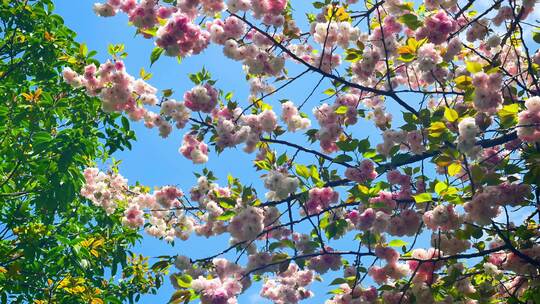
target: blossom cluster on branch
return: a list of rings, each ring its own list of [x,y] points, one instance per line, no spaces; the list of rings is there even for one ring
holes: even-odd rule
[[[260,187],[245,184],[230,175],[226,186],[219,186],[211,170],[204,169],[188,196],[174,186],[165,186],[151,194],[148,188],[130,185],[114,170],[108,173],[87,169],[82,194],[111,215],[123,216],[123,223],[168,241],[186,240],[193,234],[206,237],[229,234],[230,246],[207,258],[195,259],[181,255],[164,259],[179,270],[170,277],[177,290],[170,301],[187,301],[199,298],[202,303],[235,303],[253,280],[264,280],[260,295],[276,303],[297,303],[316,294],[309,286],[315,279],[335,277],[328,304],[381,303],[532,303],[539,298],[540,243],[538,230],[540,165],[540,53],[534,44],[540,34],[531,33],[535,4],[533,0],[486,1],[426,0],[421,4],[399,0],[361,1],[356,0],[312,2],[313,8],[283,0],[194,0],[160,1],[110,0],[93,8],[100,17],[125,12],[138,34],[155,42],[151,63],[161,56],[202,56],[210,44],[221,46],[224,56],[242,65],[250,88],[247,103],[238,102],[215,83],[207,69],[188,76],[195,86],[183,94],[183,101],[172,100],[170,91],[158,99],[158,91],[145,81],[128,75],[119,57],[98,67],[89,65],[81,75],[67,68],[64,72],[66,82],[102,99],[104,111],[124,112],[133,120],[144,120],[146,127],[157,127],[164,138],[172,132],[172,124],[186,129],[179,152],[195,164],[206,163],[213,154],[242,145],[253,157],[254,170],[261,171]],[[318,78],[303,100],[278,99],[279,92],[309,74]],[[371,123],[373,132],[382,134],[379,141],[364,137],[365,122]],[[305,141],[290,141],[289,134],[304,132]],[[348,239],[353,246],[341,249],[335,239]],[[296,10],[306,10],[307,26],[299,20]],[[298,154],[314,157],[313,163],[303,164]],[[160,106],[160,113],[153,113],[147,106]],[[313,99],[327,85],[318,103]],[[292,76],[290,70],[302,71]]]

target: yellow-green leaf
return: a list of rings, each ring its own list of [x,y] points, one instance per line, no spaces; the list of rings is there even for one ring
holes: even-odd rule
[[[440,181],[438,181],[435,186],[435,191],[439,196],[444,190],[448,189],[448,185],[444,182]]]
[[[444,116],[449,122],[453,122],[457,120],[459,117],[458,112],[453,109],[446,107],[444,112]]]
[[[465,89],[472,85],[472,79],[470,76],[462,75],[454,79],[455,82],[457,87],[461,89]]]
[[[296,173],[300,176],[306,178],[310,177],[310,170],[304,165],[297,164],[295,167],[296,167]]]
[[[408,242],[406,242],[400,239],[395,239],[391,241],[388,244],[389,246],[394,247],[400,247],[404,246],[408,244]]]
[[[432,201],[432,198],[430,194],[428,193],[420,193],[422,194],[414,195],[413,197],[416,203],[420,203]]]
[[[466,61],[466,68],[469,72],[474,74],[479,72],[483,70],[482,64],[481,64],[477,62],[472,62]]]
[[[348,108],[349,107],[341,105],[343,106],[339,106],[335,111],[336,114],[342,115],[346,113],[347,113],[348,109]]]
[[[462,171],[462,168],[460,163],[453,163],[448,166],[448,173],[450,176],[454,176],[458,174]]]
[[[442,122],[433,122],[429,128],[428,127],[429,132],[429,136],[430,135],[433,137],[438,137],[442,134],[444,133],[447,128],[445,124]]]

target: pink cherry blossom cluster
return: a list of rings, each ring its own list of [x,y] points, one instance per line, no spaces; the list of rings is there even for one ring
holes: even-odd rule
[[[172,56],[187,56],[201,53],[208,45],[210,34],[191,21],[195,16],[194,9],[197,8],[187,3],[192,1],[183,1],[179,3],[178,8],[162,6],[153,0],[143,0],[139,3],[135,0],[110,0],[106,3],[96,3],[93,8],[97,15],[104,17],[114,16],[119,9],[128,15],[130,22],[136,27],[140,29],[144,37],[149,38],[153,35],[145,31],[158,26],[156,34],[156,45],[164,49],[167,55]],[[220,11],[225,8],[222,1],[203,1],[203,9],[206,11]],[[159,19],[166,20],[164,24],[160,26]]]
[[[431,210],[424,213],[423,218],[425,225],[432,230],[436,230],[440,229],[442,231],[454,230],[458,228],[461,224],[461,220],[459,216],[456,212],[451,204],[445,206],[441,204]]]
[[[209,30],[210,34],[211,41],[217,44],[224,45],[228,42],[235,42],[239,39],[244,35],[246,31],[246,27],[244,23],[239,19],[233,16],[230,16],[223,20],[219,19],[214,19],[216,20],[206,22],[206,28]]]
[[[358,285],[354,287],[354,291],[349,285],[344,283],[344,284],[339,285],[341,292],[335,295],[334,295],[332,299],[326,301],[325,304],[348,304],[363,303],[367,304],[376,303],[377,297],[377,290],[374,286],[364,289]]]
[[[245,66],[248,73],[255,75],[261,75],[279,76],[282,72],[285,65],[285,58],[281,56],[275,56],[265,51],[265,48],[272,44],[268,39],[257,32],[248,32],[246,38],[252,38],[254,44],[239,44],[235,39],[229,39],[224,42],[223,52],[227,57],[238,61],[242,61]]]
[[[218,184],[209,182],[207,176],[199,176],[197,186],[192,187],[190,191],[191,199],[199,203],[199,208],[208,211],[199,217],[200,222],[195,225],[194,229],[197,234],[206,237],[223,234],[227,231],[227,226],[225,221],[217,220],[217,217],[221,215],[226,211],[218,204],[220,198],[231,198],[231,192],[229,188],[221,187]]]
[[[339,194],[330,187],[326,187],[322,188],[313,188],[309,190],[309,197],[305,204],[304,203],[306,213],[309,215],[318,213],[324,210],[337,202],[339,198]]]
[[[506,20],[512,19],[514,17],[513,14],[513,10],[511,7],[507,6],[501,6],[498,10],[496,15],[493,17],[491,21],[492,21],[494,25],[499,26]]]
[[[107,112],[125,112],[131,120],[139,120],[144,119],[145,126],[149,128],[157,127],[160,135],[165,138],[171,133],[172,127],[166,118],[169,118],[176,122],[177,128],[184,128],[189,118],[190,111],[186,109],[184,103],[172,100],[166,101],[162,104],[162,110],[160,115],[144,108],[143,105],[156,105],[158,101],[156,94],[157,89],[153,87],[140,78],[136,80],[126,72],[125,67],[122,61],[117,60],[113,63],[109,61],[101,65],[98,69],[92,64],[85,67],[85,73],[81,76],[69,68],[65,68],[63,72],[64,80],[74,87],[84,86],[87,93],[92,96],[98,96],[102,102],[103,109]]]
[[[327,73],[331,73],[334,68],[338,67],[341,63],[341,57],[338,53],[333,53],[329,47],[325,52],[320,52],[316,54],[312,57],[311,63],[316,66],[319,67],[323,71]]]
[[[166,186],[154,192],[155,202],[164,208],[168,209],[174,207],[179,207],[180,203],[177,198],[181,198],[184,195],[183,192],[175,187],[170,186]]]
[[[211,113],[217,105],[218,101],[218,91],[209,84],[207,82],[206,84],[197,86],[193,88],[189,91],[185,92],[184,97],[184,101],[186,106],[193,111],[199,111],[207,113]]]
[[[392,170],[387,173],[387,180],[391,185],[395,185],[400,187],[398,192],[394,196],[398,199],[410,199],[412,195],[412,191],[411,176],[401,173],[397,170]]]
[[[360,79],[364,79],[372,77],[375,70],[376,66],[379,62],[381,58],[381,56],[377,50],[373,49],[366,49],[363,53],[362,60],[355,62],[352,66],[352,70],[355,75]]]
[[[195,55],[200,53],[207,48],[209,44],[210,34],[208,31],[201,29],[199,25],[193,23],[191,17],[181,12],[178,12],[173,14],[167,21],[165,25],[161,26],[156,33],[156,45],[164,50],[166,55],[173,56],[180,56],[185,57],[191,55]]]
[[[161,104],[161,111],[160,113],[162,116],[169,117],[176,122],[176,127],[179,129],[183,129],[186,125],[190,118],[191,112],[187,107],[184,102],[179,102],[172,99],[168,99]]]
[[[104,17],[108,17],[116,15],[117,12],[120,8],[123,12],[128,13],[134,10],[137,5],[137,0],[109,0],[105,3],[95,3],[93,7],[94,12],[98,15]],[[147,6],[153,6],[152,1],[144,1],[141,8],[145,8]]]
[[[502,74],[498,73],[487,74],[482,72],[474,74],[472,81],[475,88],[475,97],[473,103],[475,109],[480,112],[484,112],[490,114],[494,114],[502,108],[502,103],[503,101],[501,92],[502,82]]]
[[[200,164],[208,162],[208,146],[203,142],[198,140],[194,135],[188,133],[184,135],[182,145],[179,149],[179,153],[188,159],[192,160],[193,164]]]
[[[397,215],[388,220],[387,228],[387,232],[391,235],[396,236],[414,236],[418,231],[420,226],[421,220],[421,216],[415,210],[407,209],[402,211]],[[382,217],[381,220],[385,220]]]
[[[504,270],[508,270],[513,271],[518,274],[523,274],[527,275],[535,272],[534,266],[528,263],[520,257],[513,252],[499,251],[490,255],[488,259],[489,263],[487,267],[492,273],[499,274],[501,271],[498,269]],[[534,245],[533,247],[521,250],[522,253],[534,259],[540,258],[540,246]],[[492,248],[498,247],[505,244],[502,240],[498,239],[490,243],[489,247]]]
[[[465,239],[461,239],[455,236],[450,234],[448,235],[443,233],[439,234],[434,232],[431,238],[431,243],[433,247],[440,248],[445,254],[454,255],[463,252],[471,248],[471,242]]]
[[[145,212],[148,211],[149,218],[148,225],[145,229],[147,233],[153,236],[166,239],[165,240],[171,243],[176,236],[182,239],[187,239],[193,230],[194,224],[192,219],[185,216],[183,212],[179,209],[171,215],[172,208],[177,208],[181,206],[178,198],[183,196],[183,192],[175,187],[168,186],[158,189],[152,194],[142,193],[138,187],[130,189],[127,184],[127,180],[117,173],[105,173],[100,171],[96,168],[88,168],[84,170],[85,183],[81,190],[81,194],[96,205],[100,206],[109,214],[111,214],[121,207],[124,207],[122,220],[123,224],[132,228],[141,228],[145,223]]]
[[[400,130],[396,130],[390,129],[383,132],[383,142],[376,145],[377,152],[385,156],[389,156],[391,151],[394,146],[399,145],[401,150],[410,151],[415,154],[420,154],[425,152],[426,148],[424,144],[423,144],[425,136],[424,132],[419,130],[408,131]]]
[[[288,0],[251,0],[251,8],[253,12],[254,17],[259,18],[263,18],[263,20],[270,20],[281,14],[287,5]]]
[[[413,236],[420,230],[421,217],[419,213],[411,209],[404,209],[392,216],[393,209],[397,208],[397,202],[393,199],[393,195],[388,192],[381,191],[377,197],[371,198],[369,202],[373,207],[363,209],[362,205],[359,210],[351,210],[346,215],[347,219],[353,224],[355,228],[365,231],[373,231],[379,233],[388,233],[394,236]]]
[[[146,111],[144,118],[144,123],[147,128],[152,128],[157,127],[159,131],[159,135],[164,138],[168,137],[168,136],[172,131],[172,126],[164,117],[160,115],[150,111]],[[177,117],[181,119],[177,125],[185,125],[186,121],[184,121],[184,117]],[[180,115],[184,115],[184,113]]]
[[[325,248],[325,253],[314,257],[309,259],[308,268],[320,274],[324,274],[330,270],[338,271],[342,266],[341,257],[339,254],[335,254],[333,249],[327,246]]]
[[[335,102],[334,107],[337,109],[341,107],[345,107],[346,111],[341,120],[347,125],[353,125],[357,123],[358,117],[357,109],[359,102],[359,96],[354,94],[343,94],[338,96]]]
[[[476,41],[477,40],[482,40],[486,37],[489,32],[489,21],[486,17],[476,21],[471,24],[466,33],[466,37],[467,41],[472,42]]]
[[[397,201],[395,200],[395,196],[392,192],[384,191],[380,191],[377,196],[370,198],[369,201],[370,205],[376,210],[379,210],[384,211],[388,213],[397,207]]]
[[[287,127],[290,132],[296,132],[297,130],[308,129],[311,125],[311,121],[306,117],[302,117],[299,113],[298,108],[294,104],[294,103],[290,101],[285,101],[287,102],[282,103],[282,110],[281,119],[286,123]]]
[[[255,152],[256,146],[260,140],[260,136],[264,133],[271,133],[276,129],[277,125],[277,117],[274,111],[270,110],[265,110],[258,114],[253,114],[245,115],[241,116],[241,120],[245,125],[249,126],[249,132],[247,136],[246,143],[244,150],[249,153]]]
[[[423,2],[426,9],[427,10],[431,11],[441,9],[443,9],[447,11],[454,12],[458,9],[456,5],[456,1],[454,0],[424,0]]]
[[[235,13],[239,11],[248,11],[251,7],[251,1],[249,0],[228,0],[227,3],[227,7],[231,12]]]
[[[117,61],[113,62],[107,61],[97,69],[95,65],[91,64],[85,67],[84,74],[81,76],[69,68],[65,68],[63,74],[65,81],[69,84],[75,87],[82,85],[90,96],[99,96],[103,103],[103,109],[108,112],[117,111],[124,111],[129,114],[132,119],[137,120],[141,119],[146,112],[143,107],[137,105],[137,100],[148,105],[155,105],[158,101],[156,95],[157,89],[153,87],[141,79],[136,80],[126,72],[123,61]]]
[[[312,283],[314,279],[314,273],[310,270],[300,270],[297,264],[290,263],[286,271],[280,272],[277,277],[265,281],[260,293],[261,296],[270,300],[277,304],[297,304],[299,301],[307,299],[313,296],[313,292],[305,288]]]
[[[317,132],[317,138],[319,139],[322,150],[327,153],[331,153],[337,151],[338,149],[336,142],[342,132],[342,129],[339,123],[339,117],[335,112],[335,108],[325,103],[320,106],[313,109],[313,113],[318,121],[321,128]]]
[[[471,201],[464,204],[464,208],[466,212],[466,220],[474,221],[476,223],[480,225],[489,225],[492,219],[496,217],[500,212],[500,206],[515,206],[523,202],[528,195],[530,195],[530,186],[526,184],[512,183],[505,182],[495,186],[487,186],[475,193]]]
[[[295,192],[299,185],[299,180],[295,177],[289,176],[286,172],[282,172],[277,170],[271,170],[264,178],[264,185],[266,189],[270,190],[266,195],[267,199],[272,200],[278,200],[286,198],[289,195]]]
[[[372,227],[375,222],[377,216],[376,215],[375,211],[371,208],[367,208],[361,213],[357,210],[351,210],[347,215],[347,219],[351,221],[355,226],[357,229],[364,230],[368,230]]]
[[[441,64],[443,60],[441,56],[433,43],[424,43],[418,50],[418,58],[415,63],[415,65],[421,73],[420,78],[420,82],[427,85],[432,84],[436,82],[440,83],[445,81],[448,74],[448,68]],[[450,56],[451,54],[447,55]]]
[[[309,235],[301,233],[295,232],[292,235],[292,240],[293,240],[298,251],[302,253],[312,253],[314,252],[314,248],[313,244]]]
[[[102,207],[108,214],[112,214],[116,210],[118,201],[124,199],[124,192],[127,187],[127,180],[119,174],[107,174],[96,168],[86,168],[83,173],[85,179],[85,183],[81,189],[81,195],[91,201],[94,205]]]
[[[364,183],[367,181],[373,180],[377,177],[377,173],[375,170],[375,164],[370,159],[365,159],[356,167],[348,167],[345,171],[345,175],[349,180],[354,181],[358,183]]]
[[[248,126],[239,126],[231,119],[227,119],[220,117],[217,122],[216,129],[217,139],[216,146],[220,148],[230,147],[234,147],[246,141],[250,135],[251,128]]]
[[[332,47],[336,45],[336,44],[345,49],[348,48],[350,42],[356,42],[360,35],[360,29],[354,27],[348,22],[339,22],[331,21],[330,23],[326,22],[313,22],[310,26],[314,41],[326,47]]]
[[[427,37],[430,42],[436,44],[440,44],[447,40],[450,34],[457,29],[456,21],[443,10],[441,10],[436,13],[426,18],[423,26],[419,28],[416,32],[416,39],[419,40]]]
[[[124,215],[122,222],[123,224],[132,228],[138,228],[144,225],[144,211],[140,209],[139,205],[135,204],[132,204],[125,210]]]
[[[397,39],[397,35],[402,29],[402,25],[398,22],[394,16],[389,15],[384,18],[382,26],[379,26],[373,29],[367,40],[372,42],[372,45],[378,49],[381,54],[387,54],[385,53],[393,54],[396,52],[398,45]]]
[[[375,253],[378,258],[385,260],[387,264],[383,267],[378,266],[374,266],[370,268],[368,273],[373,279],[376,283],[381,284],[388,282],[388,280],[398,280],[408,275],[409,273],[409,267],[404,263],[398,263],[399,257],[399,253],[393,249],[388,247],[380,247],[380,246],[376,248]]]
[[[453,60],[455,56],[456,56],[461,52],[462,48],[462,43],[459,37],[454,37],[448,41],[446,48],[446,51],[442,57],[445,62],[449,62]]]
[[[215,269],[215,273],[219,276],[215,278],[207,278],[200,276],[191,282],[191,287],[200,294],[200,299],[202,304],[234,304],[238,303],[236,296],[241,293],[244,288],[243,283],[239,280],[242,276],[242,269],[240,266],[231,263],[224,259],[214,259],[213,262]]]
[[[528,142],[540,142],[540,97],[535,96],[528,99],[525,103],[526,110],[520,112],[518,116],[518,125],[519,127],[517,131],[518,137],[522,140]]]
[[[248,262],[246,268],[246,270],[250,271],[255,274],[262,274],[266,272],[279,272],[279,265],[269,266],[272,262],[272,258],[275,256],[268,252],[256,252],[248,256]]]
[[[228,227],[228,231],[235,240],[236,241],[248,241],[256,239],[263,230],[265,226],[263,220],[264,222],[264,212],[262,208],[247,206],[235,215],[230,222]]]
[[[476,146],[476,137],[479,132],[479,129],[476,124],[476,120],[471,117],[465,117],[459,122],[458,127],[458,134],[459,132],[458,141],[458,149],[462,152],[471,157],[475,158],[480,151],[480,146]]]
[[[416,274],[412,281],[417,282],[421,282],[430,283],[434,281],[435,272],[443,266],[443,263],[439,261],[438,262],[428,261],[444,255],[444,253],[440,250],[433,248],[427,250],[419,248],[413,250],[411,256],[413,259],[406,261],[411,271],[416,272]]]

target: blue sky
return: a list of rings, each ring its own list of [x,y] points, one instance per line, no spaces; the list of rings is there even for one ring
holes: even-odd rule
[[[226,91],[234,91],[234,97],[245,106],[249,90],[240,64],[224,57],[220,49],[214,46],[205,51],[202,55],[186,58],[179,64],[176,59],[163,56],[151,68],[149,58],[154,45],[152,41],[135,35],[135,29],[127,24],[127,17],[121,14],[111,18],[102,18],[95,16],[92,10],[93,0],[56,1],[56,12],[64,18],[66,24],[78,34],[77,41],[88,45],[89,49],[99,51],[96,57],[100,62],[110,59],[106,49],[109,44],[123,43],[128,56],[125,60],[128,71],[133,75],[137,75],[141,67],[154,74],[149,83],[160,89],[173,89],[175,93],[172,97],[180,100],[184,92],[193,86],[186,75],[199,71],[204,65],[212,74],[213,78],[218,80],[216,86]],[[186,191],[197,182],[192,172],[200,172],[204,166],[195,166],[179,154],[178,150],[184,130],[175,130],[166,140],[159,137],[156,130],[148,130],[140,123],[132,123],[132,127],[136,132],[138,138],[131,151],[115,153],[114,158],[121,160],[120,171],[131,183],[138,181],[150,187],[174,184]],[[154,238],[145,236],[141,244],[134,250],[148,256],[183,254],[195,257],[203,257],[218,252],[228,244],[227,239],[223,237],[210,239],[194,238],[186,242],[177,241],[174,247]],[[259,174],[254,171],[250,161],[254,155],[247,155],[239,149],[229,149],[219,155],[211,154],[207,167],[215,172],[220,184],[226,184],[226,176],[230,173],[248,184],[252,183],[258,187],[259,193],[264,194],[264,190],[260,188]],[[288,98],[297,104],[301,102],[319,79],[318,75],[308,75],[268,101],[275,105],[279,99]],[[166,303],[173,291],[168,281],[155,296],[151,295],[142,297],[140,303]],[[254,286],[239,298],[240,303],[269,303],[258,296],[259,287]],[[323,298],[317,297],[303,303],[321,303],[325,297],[329,282],[313,284],[313,291]],[[319,94],[330,86],[326,81],[306,106],[306,111],[314,106],[326,95]],[[364,136],[375,135],[367,123],[363,122],[358,125]],[[302,71],[298,66],[290,66],[290,76]],[[306,156],[302,156],[298,159],[307,163],[310,159]],[[316,143],[313,148],[319,148]]]

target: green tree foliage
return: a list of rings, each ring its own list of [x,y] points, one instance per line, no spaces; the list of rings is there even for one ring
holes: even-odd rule
[[[65,26],[61,17],[52,13],[54,7],[51,0],[2,0],[0,6],[0,208],[0,303],[32,302],[37,303],[111,303],[137,300],[141,293],[154,292],[160,283],[161,274],[149,271],[146,259],[129,251],[140,237],[135,231],[121,226],[120,218],[107,216],[100,208],[92,208],[88,202],[80,197],[79,191],[83,181],[81,169],[96,159],[104,159],[117,149],[130,148],[130,143],[135,137],[126,119],[117,124],[118,115],[103,113],[98,100],[70,87],[63,82],[61,72],[65,65],[81,72],[84,66],[94,62],[95,51],[89,52],[85,45],[75,42],[75,33]]]

